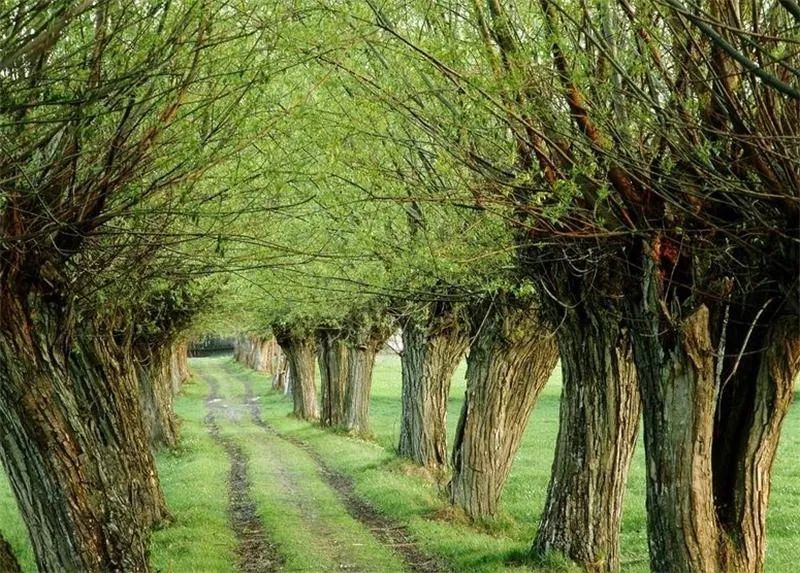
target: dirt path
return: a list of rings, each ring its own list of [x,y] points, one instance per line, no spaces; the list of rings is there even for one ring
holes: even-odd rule
[[[204,421],[213,440],[224,448],[230,460],[229,487],[228,492],[228,508],[231,525],[237,540],[238,569],[243,573],[271,573],[279,570],[282,561],[274,545],[269,542],[262,523],[257,514],[255,503],[251,497],[247,468],[247,459],[239,446],[221,434],[217,421],[218,416],[229,415],[219,394],[219,385],[213,380],[209,379],[209,392],[206,402],[207,414]]]
[[[437,560],[421,550],[408,530],[402,525],[379,513],[370,505],[356,495],[351,479],[334,469],[308,444],[296,438],[282,434],[262,418],[260,406],[253,390],[252,381],[225,373],[244,383],[245,403],[249,410],[253,422],[270,434],[304,451],[314,463],[323,479],[336,493],[351,516],[368,528],[377,540],[397,553],[403,559],[406,569],[413,573],[444,573],[449,570]]]

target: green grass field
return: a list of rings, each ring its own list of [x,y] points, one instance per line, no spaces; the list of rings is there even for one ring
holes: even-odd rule
[[[469,525],[442,500],[441,485],[413,465],[396,458],[393,451],[399,435],[400,403],[400,365],[397,356],[381,356],[376,364],[371,416],[374,441],[357,440],[289,417],[292,400],[269,390],[269,378],[232,363],[229,358],[196,360],[192,363],[197,375],[184,390],[175,408],[182,419],[181,446],[177,451],[158,454],[159,471],[174,519],[170,526],[153,534],[152,563],[158,571],[177,573],[219,573],[236,571],[235,540],[226,516],[228,459],[223,449],[211,439],[203,422],[208,381],[214,377],[226,399],[236,404],[243,399],[245,379],[254,382],[263,418],[283,434],[305,441],[332,466],[353,478],[356,492],[383,513],[407,525],[423,549],[442,558],[456,571],[482,572],[501,571],[568,571],[568,566],[558,561],[536,565],[523,561],[544,502],[557,428],[560,379],[554,375],[537,403],[503,496],[501,515],[494,521]],[[325,486],[305,452],[266,435],[244,415],[232,415],[220,421],[221,434],[238,442],[248,457],[252,495],[263,523],[284,559],[285,571],[332,571],[343,558],[360,570],[391,571],[399,568],[396,558],[348,515],[338,498]],[[800,414],[795,407],[787,418],[775,470],[768,528],[767,573],[795,573],[800,528]],[[626,573],[648,572],[647,559],[643,448],[639,446],[634,458],[622,526],[622,570]],[[35,571],[26,534],[6,481],[0,481],[0,530],[13,546],[26,571]],[[463,367],[455,375],[449,408],[448,426],[452,435],[464,395]]]

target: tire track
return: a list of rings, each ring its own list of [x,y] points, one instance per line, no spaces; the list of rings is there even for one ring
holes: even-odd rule
[[[225,450],[230,462],[228,501],[228,509],[231,525],[237,540],[238,569],[243,573],[272,573],[278,571],[283,561],[274,544],[270,543],[262,523],[257,514],[256,506],[250,494],[250,483],[247,471],[247,458],[239,446],[221,434],[216,417],[223,411],[222,400],[219,396],[219,385],[215,380],[205,377],[210,389],[206,402],[207,414],[204,421],[213,440]]]
[[[331,467],[308,443],[291,436],[284,435],[262,418],[260,406],[255,398],[252,381],[234,375],[226,371],[226,374],[242,382],[245,389],[245,398],[253,423],[272,435],[304,451],[314,463],[325,481],[338,496],[349,514],[371,531],[375,538],[382,544],[388,547],[401,557],[408,571],[412,573],[448,573],[449,569],[436,558],[424,552],[418,545],[411,534],[405,526],[381,514],[356,494],[352,481],[349,477]]]

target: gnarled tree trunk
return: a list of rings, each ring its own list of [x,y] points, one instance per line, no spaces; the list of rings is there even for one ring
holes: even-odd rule
[[[154,347],[144,344],[133,348],[136,365],[136,371],[140,394],[141,409],[151,446],[155,448],[164,447],[174,448],[177,444],[177,422],[173,408],[173,380],[170,368],[171,356],[171,346],[163,347]]]
[[[402,332],[403,348],[401,355],[402,377],[402,417],[398,453],[425,467],[435,470],[447,467],[447,430],[446,426],[447,404],[453,374],[466,350],[468,342],[468,329],[466,323],[449,304],[439,303],[430,306],[426,320],[422,320],[412,317],[405,321]]]
[[[117,571],[148,572],[147,551],[150,527],[163,516],[164,504],[158,484],[156,469],[143,424],[133,364],[108,331],[96,332],[85,322],[78,333],[60,304],[53,308],[32,294],[23,301],[4,292],[0,338],[0,445],[2,460],[29,531],[39,570],[81,573]]]
[[[619,570],[619,530],[628,470],[635,446],[640,410],[640,402],[628,335],[622,330],[620,315],[606,309],[608,303],[585,298],[559,310],[561,317],[555,333],[561,360],[563,386],[561,398],[559,431],[546,503],[533,547],[534,553],[558,552],[581,564],[585,570],[601,573]]]
[[[319,419],[319,411],[317,402],[315,382],[315,341],[312,334],[305,332],[294,332],[290,329],[275,327],[274,329],[277,341],[286,356],[289,368],[290,388],[293,399],[293,414],[300,419],[315,420]]]
[[[471,309],[471,344],[467,359],[467,391],[456,434],[452,460],[453,476],[449,486],[450,502],[461,508],[472,518],[490,517],[496,514],[501,493],[522,438],[534,402],[552,373],[558,358],[555,340],[540,324],[536,307],[499,295],[491,303]]]
[[[800,327],[796,316],[780,316],[784,309],[759,317],[755,297],[745,306],[733,302],[727,312],[722,302],[712,311],[703,303],[667,324],[659,299],[660,276],[651,266],[645,296],[633,305],[634,351],[643,403],[647,472],[647,498],[651,569],[667,573],[761,573],[764,569],[765,525],[771,469],[778,443],[781,425],[791,400],[794,379],[800,367]]]
[[[344,424],[346,419],[346,397],[348,374],[348,364],[349,350],[344,339],[344,333],[338,329],[320,329],[317,333],[318,362],[320,371],[322,406],[320,421],[323,426],[336,427]]]

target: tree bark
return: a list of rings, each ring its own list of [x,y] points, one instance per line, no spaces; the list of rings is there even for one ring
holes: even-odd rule
[[[373,372],[376,355],[390,334],[379,322],[366,328],[358,327],[348,338],[347,376],[345,428],[350,432],[357,435],[368,436],[370,432],[369,423],[369,410]]]
[[[461,508],[472,518],[490,517],[496,514],[501,493],[520,443],[535,400],[552,373],[558,358],[556,345],[552,335],[542,329],[535,307],[499,295],[489,304],[476,306],[471,313],[471,345],[467,360],[467,384],[466,397],[457,428],[452,458],[453,476],[448,488],[451,503]]]
[[[291,390],[293,401],[293,414],[300,419],[315,420],[319,419],[319,411],[317,402],[315,380],[315,341],[313,335],[305,332],[293,332],[289,329],[283,329],[275,328],[276,339],[288,361]]]
[[[2,460],[30,535],[40,571],[62,571],[70,573],[121,571],[148,572],[147,551],[150,527],[164,516],[164,504],[158,484],[157,474],[142,419],[134,368],[124,348],[120,347],[110,331],[97,332],[84,322],[77,333],[62,305],[49,305],[34,295],[19,300],[5,293],[2,303],[2,327],[0,334],[0,403]]]
[[[172,346],[151,348],[147,344],[134,348],[134,352],[142,413],[149,436],[151,447],[158,449],[162,447],[174,448],[177,444],[177,421],[173,410],[174,396],[172,375],[170,369]]]
[[[284,392],[288,383],[288,362],[284,354],[281,354],[277,359],[272,378],[272,389],[282,392]]]
[[[781,316],[782,309],[768,318],[755,314],[759,301],[751,299],[745,307],[734,301],[727,310],[722,302],[712,311],[703,303],[668,323],[659,300],[660,275],[652,266],[648,269],[644,296],[634,304],[631,323],[635,325],[634,352],[643,403],[647,473],[647,503],[651,569],[667,573],[760,573],[764,570],[765,521],[772,464],[778,443],[781,425],[792,398],[793,381],[800,367],[800,335],[797,316]]]
[[[401,355],[402,379],[402,417],[398,453],[429,469],[438,470],[445,468],[448,464],[446,419],[447,405],[453,373],[464,355],[468,342],[468,329],[465,322],[450,305],[441,303],[432,305],[424,321],[411,317],[405,321],[402,332],[403,348]]]
[[[723,536],[720,546],[720,562],[726,570],[736,573],[763,573],[766,544],[766,516],[770,492],[772,468],[779,441],[782,424],[794,396],[794,383],[800,370],[800,318],[783,315],[767,327],[756,326],[752,333],[747,325],[752,319],[742,321],[739,313],[733,312],[729,324],[727,343],[729,348],[745,349],[740,355],[728,353],[716,413],[712,453],[715,505]],[[749,332],[750,344],[744,343]]]
[[[348,374],[348,363],[349,351],[344,339],[344,333],[338,329],[320,329],[317,333],[318,360],[320,372],[322,404],[322,410],[320,419],[322,426],[335,427],[344,425],[346,418],[346,397]]]
[[[171,386],[173,395],[177,395],[183,384],[190,378],[190,374],[188,364],[188,342],[183,340],[172,346],[170,356],[170,374]]]
[[[555,333],[561,360],[563,386],[561,398],[559,431],[545,507],[533,546],[534,554],[558,552],[581,564],[586,571],[605,573],[619,571],[619,530],[628,470],[634,450],[640,413],[640,402],[628,335],[622,328],[620,315],[603,310],[609,303],[584,299],[557,309],[561,317]]]
[[[5,573],[22,573],[21,569],[10,545],[0,533],[0,572]]]

